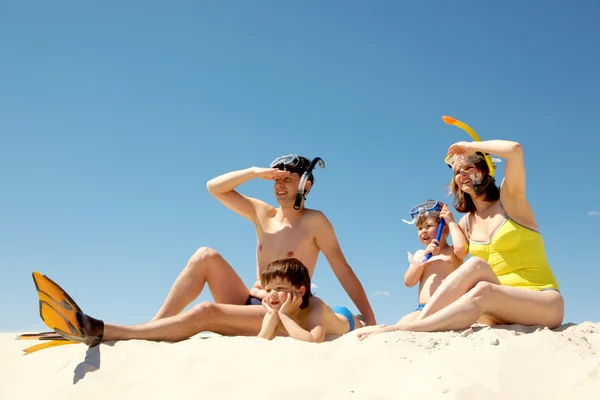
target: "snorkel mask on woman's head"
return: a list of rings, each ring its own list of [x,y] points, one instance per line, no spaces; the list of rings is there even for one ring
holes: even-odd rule
[[[414,225],[417,221],[420,216],[431,217],[435,217],[439,215],[442,208],[442,203],[438,201],[432,200],[414,206],[409,210],[409,214],[412,218],[412,221],[409,221],[402,219],[402,221],[410,225]]]
[[[288,154],[277,158],[271,162],[270,167],[297,173],[301,176],[294,205],[294,209],[299,210],[300,205],[305,193],[304,188],[306,181],[310,179],[312,183],[314,179],[312,172],[318,161],[320,168],[325,168],[325,163],[319,156],[310,161],[304,157],[293,154]]]
[[[475,195],[479,195],[485,192],[486,188],[494,181],[495,166],[490,155],[486,153],[477,152],[468,156],[460,156],[456,155],[452,156],[448,155],[445,159],[445,163],[454,171],[454,167],[459,163],[464,164],[474,164],[477,168],[481,170],[482,164],[484,161],[487,166],[488,172],[484,174],[482,172],[472,173],[469,176],[473,183]]]
[[[501,160],[493,160],[490,154],[479,152],[466,157],[462,156],[446,156],[445,161],[452,170],[457,162],[462,162],[471,163],[476,165],[484,160],[489,172],[483,178],[479,172],[477,175],[471,174],[470,177],[472,179],[475,193],[477,195],[484,193],[489,184],[493,182],[496,168],[493,161],[499,162]],[[480,142],[481,140],[475,131],[468,125],[461,121],[449,116],[443,116],[442,118],[445,123],[461,128],[469,134],[474,141]]]

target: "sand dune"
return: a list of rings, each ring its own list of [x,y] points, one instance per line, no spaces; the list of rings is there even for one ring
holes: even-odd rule
[[[520,326],[474,328],[461,332],[428,333],[398,332],[371,337],[359,342],[353,332],[323,344],[310,344],[287,338],[277,338],[271,342],[251,337],[224,337],[216,335],[200,335],[179,343],[161,343],[138,341],[107,343],[92,349],[79,344],[50,348],[23,357],[22,350],[37,341],[17,341],[13,333],[0,333],[0,399],[78,399],[264,399],[271,398],[306,399],[600,399],[600,323],[587,322],[577,325],[567,324],[554,331]]]

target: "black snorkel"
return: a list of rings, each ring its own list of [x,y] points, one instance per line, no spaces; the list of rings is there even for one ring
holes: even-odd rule
[[[488,167],[488,171],[483,178],[477,181],[473,180],[473,187],[475,195],[479,196],[485,192],[487,188],[494,180],[494,175],[493,170],[489,170],[489,164]],[[487,159],[491,156],[487,153],[477,152],[475,153],[485,159],[487,164]]]
[[[488,174],[486,174],[486,176],[482,179],[481,183],[475,184],[477,183],[473,182],[473,187],[475,195],[478,196],[484,193],[489,185],[494,181],[494,178]]]
[[[315,157],[310,163],[308,167],[301,177],[299,184],[295,202],[294,207],[295,210],[299,210],[303,198],[305,193],[304,187],[313,170],[318,162],[321,168],[325,168],[325,162],[319,157]]]

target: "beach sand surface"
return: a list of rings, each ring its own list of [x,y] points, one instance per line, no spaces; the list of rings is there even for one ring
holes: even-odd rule
[[[520,326],[478,327],[459,332],[422,333],[396,332],[372,336],[361,342],[356,337],[356,331],[320,344],[307,343],[288,338],[277,338],[272,341],[250,337],[226,337],[204,333],[178,343],[139,341],[108,342],[90,349],[81,344],[61,346],[23,355],[22,349],[41,342],[28,340],[15,340],[15,333],[0,333],[0,400],[40,399],[46,400],[117,399],[267,399],[274,398],[297,399],[563,399],[600,399],[600,323],[585,322],[580,324],[566,324],[555,330]]]

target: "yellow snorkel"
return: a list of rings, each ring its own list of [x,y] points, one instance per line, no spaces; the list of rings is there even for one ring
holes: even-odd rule
[[[490,183],[494,181],[495,171],[496,167],[490,154],[481,152],[477,152],[476,155],[467,157],[467,160],[474,162],[481,159],[483,157],[488,167],[488,174],[483,179],[472,176],[475,193],[477,195],[482,194]],[[480,138],[474,130],[468,125],[461,121],[449,116],[443,116],[442,118],[447,124],[456,126],[467,132],[474,141],[481,142]],[[447,155],[445,159],[446,164],[452,169],[454,166],[455,156]],[[498,158],[496,161],[500,161]]]
[[[475,141],[481,141],[481,140],[475,131],[468,125],[461,121],[449,116],[443,116],[442,118],[445,123],[456,126],[466,131],[471,137]],[[495,172],[495,166],[490,155],[486,153],[484,154],[484,158],[488,167],[490,176],[494,178]],[[447,155],[445,159],[445,162],[450,165],[452,160],[452,156]]]

